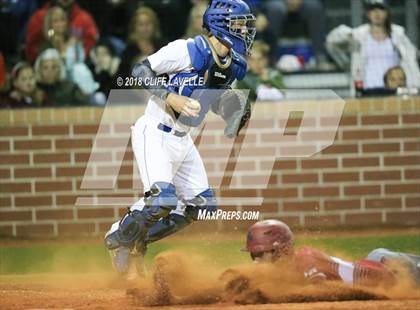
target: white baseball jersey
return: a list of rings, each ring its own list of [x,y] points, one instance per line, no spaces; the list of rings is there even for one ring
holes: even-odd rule
[[[144,115],[140,117],[132,128],[132,145],[142,181],[144,186],[144,191],[148,191],[154,182],[166,182],[174,184],[177,190],[177,195],[185,199],[191,199],[202,192],[209,188],[208,181],[204,165],[189,133],[189,127],[176,121],[174,114],[164,101],[152,95],[149,100]],[[177,40],[172,42],[147,58],[151,65],[152,70],[158,75],[165,74],[171,76],[181,71],[188,72],[192,70],[191,62],[187,47],[188,40]],[[160,123],[172,128],[172,132],[165,132],[158,128]],[[182,137],[172,134],[175,130],[188,133]],[[143,199],[142,199],[131,208],[143,208]],[[176,210],[171,212],[182,213],[183,206],[179,204]]]
[[[187,45],[188,41],[192,41],[192,39],[185,40],[181,39],[172,42],[167,45],[154,54],[147,57],[152,69],[157,75],[168,74],[170,79],[178,72],[189,72],[193,69],[192,67]],[[153,118],[176,130],[181,131],[188,132],[191,128],[175,120],[173,113],[164,101],[154,96],[149,99],[145,113],[147,118]]]
[[[150,97],[144,115],[140,117],[132,128],[132,147],[139,169],[145,192],[150,190],[154,184],[159,182],[170,183],[174,186],[178,200],[177,208],[170,212],[184,215],[185,206],[183,201],[193,199],[197,196],[203,194],[214,200],[213,193],[209,187],[207,176],[203,162],[194,144],[190,134],[190,128],[200,126],[206,114],[212,107],[215,97],[225,90],[237,79],[242,79],[246,72],[246,60],[232,49],[225,58],[219,58],[207,37],[198,36],[193,39],[174,41],[147,58],[149,65],[158,77],[164,74],[169,75],[168,86],[169,91],[193,98],[200,102],[201,108],[198,117],[191,117],[177,113],[161,99],[155,96]],[[131,207],[131,211],[143,209],[145,202],[141,199]],[[107,234],[108,236],[118,229],[119,225],[115,223]],[[215,205],[211,203],[208,207],[214,209]],[[182,225],[178,227],[172,229],[181,229]]]

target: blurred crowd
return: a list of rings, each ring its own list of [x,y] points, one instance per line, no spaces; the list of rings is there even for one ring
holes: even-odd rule
[[[180,38],[190,38],[203,33],[202,16],[207,6],[207,0],[78,0],[0,0],[0,107],[7,108],[36,106],[103,105],[111,89],[117,88],[116,77],[130,77],[132,66],[171,41]],[[365,0],[366,23],[356,28],[342,25],[334,29],[327,30],[325,11],[322,0],[246,0],[256,16],[257,37],[251,54],[248,58],[249,71],[244,80],[237,84],[240,88],[250,88],[252,100],[277,101],[283,97],[281,90],[285,87],[281,73],[308,70],[320,72],[346,70],[350,72],[350,88],[354,96],[394,95],[401,88],[420,89],[420,73],[418,63],[418,51],[405,34],[403,27],[392,23],[390,8],[386,0]]]

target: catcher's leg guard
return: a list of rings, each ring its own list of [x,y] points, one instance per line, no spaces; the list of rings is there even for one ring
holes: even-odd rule
[[[141,210],[129,210],[124,216],[118,224],[118,228],[111,229],[105,236],[105,245],[110,251],[114,268],[121,274],[127,273],[130,267],[130,260],[137,255],[141,259],[146,250],[146,238],[148,229],[161,218],[167,216],[171,211],[175,209],[178,201],[175,188],[173,184],[162,182],[156,182],[151,186],[150,191],[145,194],[145,207]]]
[[[182,229],[191,223],[192,221],[188,219],[184,216],[176,213],[170,213],[166,218],[162,218],[149,228],[146,238],[146,244],[154,242],[170,235]]]
[[[184,216],[176,213],[171,213],[166,218],[162,218],[149,228],[146,238],[146,244],[151,243],[161,239],[170,235],[182,229],[197,219],[199,210],[205,210],[209,212],[217,211],[217,205],[213,193],[212,189],[208,189],[201,193],[192,199],[190,200],[182,200],[186,207],[185,209]]]
[[[135,245],[137,240],[146,234],[145,228],[139,225],[132,213],[133,212],[128,211],[121,220],[120,222],[114,224],[106,235],[104,240],[106,248],[109,250],[114,269],[121,275],[127,275],[133,260],[132,253],[138,253],[137,248]]]
[[[158,182],[153,184],[149,192],[145,193],[145,206],[140,210],[129,210],[119,223],[119,226],[117,230],[105,236],[105,244],[108,249],[112,250],[122,246],[132,248],[136,245],[137,246],[136,242],[144,240],[148,229],[161,218],[167,217],[169,213],[176,208],[178,201],[174,185],[163,182]]]
[[[145,230],[137,223],[131,212],[128,212],[122,219],[121,221],[114,224],[105,236],[105,245],[109,251],[114,269],[121,275],[126,275],[129,271],[131,267],[136,261],[135,257],[138,256],[138,259],[142,259],[143,252],[136,246],[136,239],[145,234]]]

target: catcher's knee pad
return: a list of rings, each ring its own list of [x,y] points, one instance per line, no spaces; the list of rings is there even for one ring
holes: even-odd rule
[[[164,182],[155,182],[151,187],[149,191],[145,193],[145,207],[140,211],[145,220],[153,222],[157,221],[159,218],[167,216],[171,211],[176,209],[178,203],[178,199],[176,195],[176,189],[174,185],[170,183]]]
[[[193,220],[197,220],[199,212],[203,211],[211,213],[216,211],[218,207],[217,202],[214,196],[214,194],[211,188],[209,188],[196,196],[192,199],[188,200],[183,200],[186,206],[185,210],[185,214],[187,218]]]

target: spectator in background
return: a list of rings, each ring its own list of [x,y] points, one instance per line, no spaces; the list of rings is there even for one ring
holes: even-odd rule
[[[128,44],[122,55],[118,76],[125,78],[131,76],[132,66],[137,63],[145,59],[147,56],[152,54],[162,47],[164,44],[161,37],[160,27],[158,18],[155,12],[151,9],[147,7],[140,7],[134,14],[129,25]]]
[[[4,107],[14,108],[33,107],[38,107],[42,106],[46,104],[46,97],[45,92],[40,89],[36,86],[35,74],[33,68],[29,64],[24,62],[20,62],[14,66],[11,74],[12,80],[12,90],[3,98],[1,98],[1,106]]]
[[[320,69],[329,69],[331,67],[327,61],[326,53],[324,45],[326,33],[326,18],[323,6],[320,0],[248,0],[252,7],[259,11],[257,14],[257,31],[265,30],[266,34],[261,37],[269,43],[274,62],[277,60],[279,39],[283,39],[280,44],[285,44],[284,39],[294,39],[306,38],[310,39],[312,52],[308,46],[304,46],[300,43],[289,43],[287,45],[280,45],[280,55],[285,54],[293,54],[308,64],[313,55],[315,60],[314,64]]]
[[[387,70],[387,71],[384,76],[384,84],[386,89],[392,90],[396,91],[398,88],[405,87],[407,86],[406,81],[406,75],[403,69],[399,66],[395,66]]]
[[[35,75],[39,87],[46,92],[48,101],[57,106],[74,105],[82,105],[88,103],[89,99],[80,89],[76,84],[65,79],[66,76],[65,67],[57,50],[53,49],[47,49],[38,57],[35,63]]]
[[[356,88],[363,88],[364,90],[384,88],[384,76],[388,69],[397,66],[401,66],[407,77],[407,87],[420,88],[420,73],[417,58],[417,51],[406,35],[403,27],[391,23],[391,16],[389,8],[385,0],[365,0],[368,23],[353,29],[345,25],[341,25],[330,32],[327,38],[327,47],[331,55],[340,66],[345,69],[351,66],[351,83],[352,95],[356,94]],[[351,59],[347,56],[351,52]]]
[[[162,34],[164,38],[170,41],[178,39],[184,35],[188,20],[189,12],[193,3],[199,1],[197,0],[136,0],[140,7],[147,7],[151,8],[162,22],[160,28]]]
[[[120,63],[120,59],[116,55],[111,43],[107,40],[100,40],[93,48],[90,54],[90,61],[89,65],[94,75],[94,79],[100,84],[98,91],[107,96],[114,85],[114,80]]]
[[[251,55],[248,58],[249,69],[245,77],[242,81],[238,81],[237,88],[244,89],[250,89],[250,100],[255,101],[255,100],[266,101],[275,101],[280,100],[284,97],[281,91],[284,87],[281,75],[279,71],[269,68],[269,46],[261,41],[256,41],[253,46]]]
[[[52,48],[56,49],[59,52],[64,64],[66,68],[66,78],[76,83],[85,94],[91,95],[99,88],[99,84],[95,82],[92,74],[87,66],[84,62],[85,58],[83,47],[80,41],[76,37],[71,34],[69,27],[69,23],[66,12],[60,6],[51,6],[48,10],[44,18],[44,36],[46,40],[40,47],[40,52]]]
[[[198,35],[203,34],[203,16],[208,6],[208,2],[206,1],[200,0],[202,1],[197,1],[196,3],[191,10],[189,15],[187,28],[186,32],[184,36],[185,39],[192,38],[193,38]]]
[[[270,62],[274,64],[277,60],[277,55],[278,39],[280,35],[281,26],[284,9],[284,3],[281,2],[284,0],[245,0],[250,7],[252,12],[256,17],[256,24],[255,24],[257,32],[256,37],[257,40],[262,40],[268,43],[270,47]]]
[[[408,95],[409,90],[405,88],[407,87],[406,80],[406,76],[404,70],[400,66],[396,66],[387,70],[383,78],[384,83],[384,87],[371,88],[365,89],[362,92],[363,97],[385,96],[396,95],[399,89],[403,89],[401,95]]]
[[[46,49],[51,48],[55,48],[60,54],[63,59],[65,59],[67,54],[68,50],[72,48],[79,49],[81,48],[77,41],[77,38],[71,35],[69,27],[69,23],[67,15],[65,11],[61,7],[57,6],[51,6],[47,11],[44,18],[43,31],[44,40],[40,45],[39,53],[41,53]]]
[[[35,12],[35,13],[31,18],[28,24],[28,28],[26,38],[26,57],[29,62],[33,63],[37,56],[39,51],[40,44],[45,40],[43,32],[44,22],[44,18],[48,10],[52,6],[60,6],[68,15],[71,34],[83,42],[84,50],[87,56],[92,47],[95,43],[98,36],[98,32],[95,23],[90,14],[80,8],[74,0],[51,0],[42,8]]]

